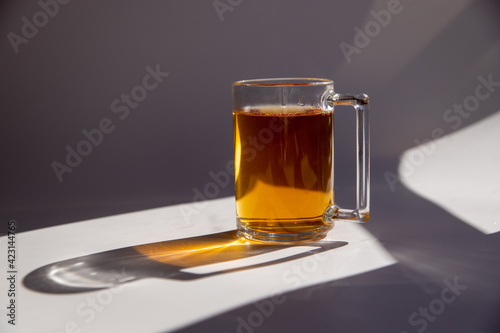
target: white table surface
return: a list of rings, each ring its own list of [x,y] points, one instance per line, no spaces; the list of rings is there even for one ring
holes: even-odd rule
[[[474,124],[443,137],[418,146],[407,151],[402,156],[400,168],[401,179],[411,190],[430,200],[475,228],[486,234],[496,233],[500,231],[500,117],[500,110],[492,115]]]
[[[196,217],[186,218],[182,210],[193,208],[193,204],[173,206],[90,220],[17,234],[18,268],[17,326],[7,325],[5,320],[1,321],[2,332],[165,332],[175,330],[247,304],[295,290],[366,273],[394,264],[395,260],[361,224],[339,223],[322,242],[343,241],[348,245],[304,257],[271,265],[265,265],[186,281],[164,278],[147,277],[104,289],[84,292],[56,293],[35,291],[26,287],[22,281],[29,273],[46,265],[105,251],[145,244],[198,236],[233,230],[235,226],[234,197],[207,201]],[[244,267],[285,257],[297,252],[304,252],[312,247],[303,245],[246,259],[235,260],[224,265],[199,267],[190,271],[195,274],[210,271],[226,270],[231,267]],[[70,284],[75,281],[63,281],[72,277],[63,276],[62,284]],[[3,249],[7,238],[2,236],[1,241]],[[7,281],[3,280],[2,291]]]

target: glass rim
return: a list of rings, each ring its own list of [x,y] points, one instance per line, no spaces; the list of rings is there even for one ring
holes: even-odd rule
[[[233,86],[264,87],[271,87],[294,86],[325,86],[334,84],[333,80],[328,79],[316,78],[295,78],[274,78],[256,79],[240,80],[233,83]]]

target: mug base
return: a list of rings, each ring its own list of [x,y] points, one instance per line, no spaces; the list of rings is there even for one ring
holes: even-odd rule
[[[255,221],[250,222],[238,218],[237,221],[238,236],[243,237],[248,240],[253,241],[278,244],[284,244],[288,243],[292,244],[317,241],[327,236],[328,232],[335,226],[332,222],[327,224],[322,221],[321,223],[305,224],[301,221],[279,221],[281,227],[277,228],[275,225],[278,221],[265,222],[261,221],[257,224]],[[274,227],[265,227],[266,224],[274,225]],[[290,224],[295,224],[295,228],[290,228]],[[287,228],[282,227],[283,224],[287,224]]]

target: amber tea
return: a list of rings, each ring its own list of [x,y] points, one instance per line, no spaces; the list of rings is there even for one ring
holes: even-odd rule
[[[237,111],[233,113],[235,152],[235,184],[237,217],[240,224],[253,230],[269,233],[301,233],[317,229],[326,223],[321,219],[325,208],[333,203],[333,163],[332,159],[333,139],[333,112],[310,109],[284,109],[270,106]]]

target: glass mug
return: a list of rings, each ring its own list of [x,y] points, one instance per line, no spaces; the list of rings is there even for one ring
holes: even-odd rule
[[[369,187],[370,179],[369,156],[369,97],[364,94],[342,94],[334,92],[334,82],[327,79],[299,78],[279,78],[236,81],[232,86],[235,169],[235,190],[237,227],[239,235],[251,240],[270,242],[297,242],[317,240],[326,236],[337,220],[365,222],[369,219]],[[334,168],[333,164],[334,142],[334,105],[351,105],[357,110],[357,188],[355,209],[342,209],[334,204]]]

